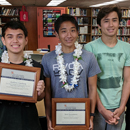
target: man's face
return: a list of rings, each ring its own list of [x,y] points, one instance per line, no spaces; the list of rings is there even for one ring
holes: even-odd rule
[[[65,47],[70,48],[74,47],[74,43],[76,42],[78,35],[78,31],[76,30],[76,26],[72,23],[70,21],[66,21],[64,22],[60,25],[59,32],[57,35],[62,45],[62,47],[63,47],[67,48]]]
[[[5,37],[2,37],[2,41],[5,46],[7,47],[8,53],[19,54],[19,53],[23,53],[23,48],[24,50],[25,45],[27,45],[28,40],[27,36],[26,39],[24,33],[21,29],[15,29],[7,28],[7,30],[5,32]]]
[[[116,36],[118,30],[119,24],[119,19],[117,13],[114,11],[110,13],[106,16],[101,19],[101,26],[98,27],[100,28],[102,32],[102,36],[105,36],[112,37]]]

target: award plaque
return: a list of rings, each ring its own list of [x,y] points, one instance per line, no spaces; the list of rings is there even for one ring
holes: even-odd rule
[[[19,101],[24,102],[29,102],[36,103],[37,101],[37,94],[36,87],[38,82],[40,78],[40,70],[42,69],[35,67],[31,67],[19,65],[3,63],[0,63],[0,99],[3,100]]]
[[[88,98],[52,98],[52,127],[56,130],[88,130],[89,126],[90,118],[90,99]]]

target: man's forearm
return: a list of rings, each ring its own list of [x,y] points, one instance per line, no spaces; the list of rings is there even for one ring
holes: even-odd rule
[[[123,112],[125,108],[127,102],[130,94],[130,82],[125,81],[127,82],[124,81],[122,93],[120,107],[121,111]]]
[[[97,98],[96,103],[97,101],[97,107],[99,112],[102,113],[105,108],[102,103],[99,97],[98,92],[97,93]]]

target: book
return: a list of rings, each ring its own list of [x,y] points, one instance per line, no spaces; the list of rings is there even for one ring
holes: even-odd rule
[[[76,8],[76,16],[80,16],[80,8]]]
[[[130,17],[130,8],[128,11],[128,17]]]
[[[89,21],[88,17],[84,17],[83,19],[83,23],[84,25],[88,25]]]

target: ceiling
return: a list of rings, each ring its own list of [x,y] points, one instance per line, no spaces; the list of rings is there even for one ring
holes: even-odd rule
[[[66,0],[66,1],[62,3],[59,5],[57,6],[63,7],[67,7],[69,6],[74,7],[89,7],[90,5],[99,4],[104,2],[108,2],[111,0]],[[30,6],[45,6],[51,1],[49,0],[6,0],[9,2],[14,6],[23,6],[21,5]],[[130,0],[126,0],[128,1],[121,2],[118,4],[119,6],[124,7],[129,7],[130,9]]]

